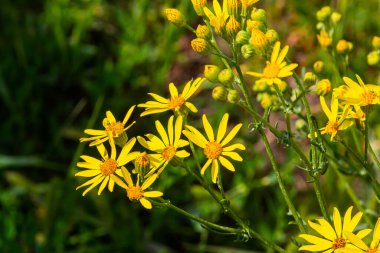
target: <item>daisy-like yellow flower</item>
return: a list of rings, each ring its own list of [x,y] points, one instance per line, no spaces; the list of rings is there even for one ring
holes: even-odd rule
[[[337,97],[344,103],[350,105],[365,106],[375,104],[380,104],[380,87],[376,85],[369,84],[365,84],[357,74],[356,77],[359,83],[357,83],[351,79],[347,77],[343,77],[343,79],[346,84],[341,88],[337,88],[345,92],[339,92],[340,96]]]
[[[204,7],[203,9],[205,14],[208,18],[210,21],[211,26],[213,26],[217,34],[221,35],[226,24],[226,22],[228,18],[229,17],[228,12],[227,0],[223,0],[223,7],[221,7],[218,1],[219,0],[213,0],[213,9],[215,13],[212,12],[208,7]]]
[[[274,45],[270,61],[267,61],[266,65],[262,73],[252,72],[247,72],[246,74],[257,77],[259,77],[270,85],[274,83],[279,84],[281,83],[281,78],[287,77],[292,75],[294,73],[292,72],[299,64],[292,63],[288,65],[284,60],[289,49],[289,46],[285,46],[280,52],[280,43],[278,40]]]
[[[326,253],[337,252],[337,249],[345,249],[352,248],[352,245],[349,244],[349,240],[343,231],[347,231],[352,233],[358,224],[362,216],[362,212],[358,212],[353,218],[351,215],[353,207],[350,207],[346,212],[342,221],[338,208],[334,208],[333,217],[333,222],[334,227],[328,222],[324,219],[317,219],[317,224],[316,222],[308,221],[309,226],[321,236],[316,236],[308,234],[302,234],[298,236],[304,239],[312,245],[303,245],[298,249],[301,251],[321,252]],[[358,232],[356,236],[361,239],[368,235],[371,231],[371,229],[365,229]]]
[[[87,129],[83,132],[93,137],[80,138],[80,142],[91,141],[89,145],[92,146],[97,145],[106,141],[110,138],[116,138],[120,137],[126,139],[125,131],[129,129],[136,122],[134,121],[129,125],[126,128],[125,125],[131,116],[135,107],[136,106],[132,106],[128,111],[125,116],[122,122],[116,120],[114,116],[111,111],[106,111],[106,118],[103,119],[103,124],[104,130]]]
[[[186,108],[195,113],[199,110],[195,107],[192,103],[188,102],[189,98],[194,95],[194,94],[198,89],[205,79],[203,78],[198,78],[193,81],[187,82],[181,94],[178,93],[176,86],[172,83],[169,84],[170,98],[167,99],[153,93],[147,93],[157,101],[149,101],[143,104],[139,104],[138,107],[142,107],[146,109],[140,116],[145,116],[151,114],[159,113],[164,112],[169,110],[173,110],[174,112],[178,112]]]
[[[108,184],[108,190],[112,193],[115,183],[122,187],[123,183],[117,175],[121,176],[120,168],[136,158],[138,152],[130,152],[132,149],[136,141],[136,138],[131,138],[125,145],[122,149],[117,160],[116,148],[114,143],[112,139],[110,139],[111,149],[111,156],[109,156],[107,151],[104,145],[100,144],[96,146],[99,152],[102,157],[102,161],[97,159],[86,155],[82,155],[81,157],[85,162],[78,162],[77,165],[78,167],[87,169],[74,174],[75,176],[86,177],[92,177],[92,179],[77,187],[76,190],[85,186],[90,186],[83,192],[83,196],[92,189],[96,186],[100,184],[98,195],[102,194],[101,193]]]
[[[380,219],[379,217],[375,226],[373,233],[373,238],[369,246],[365,243],[363,242],[362,238],[360,238],[356,235],[351,232],[347,231],[343,231],[344,234],[355,247],[356,248],[349,248],[344,250],[337,250],[337,253],[380,253]]]
[[[235,136],[242,126],[241,123],[237,125],[226,135],[227,129],[228,119],[229,115],[225,113],[221,121],[217,132],[216,139],[215,138],[213,130],[205,114],[202,119],[207,138],[203,135],[194,127],[186,125],[187,130],[183,131],[184,135],[192,142],[203,149],[205,155],[208,159],[201,169],[202,176],[210,165],[212,166],[211,175],[213,183],[216,183],[219,171],[219,163],[224,167],[232,172],[236,171],[233,165],[226,157],[230,158],[237,161],[242,161],[241,156],[237,153],[232,151],[238,149],[245,150],[245,146],[239,143],[226,146]]]
[[[139,176],[137,177],[136,184],[134,184],[130,173],[124,168],[122,168],[122,174],[124,179],[127,184],[126,186],[124,183],[122,187],[126,189],[128,198],[132,201],[134,200],[138,200],[144,208],[149,209],[153,208],[151,202],[146,198],[151,198],[160,197],[164,194],[163,193],[159,191],[144,191],[148,188],[154,183],[157,178],[157,174],[154,174],[149,177],[143,182],[141,186],[139,185],[140,183]]]
[[[345,106],[341,115],[339,116],[338,112],[339,106],[337,98],[334,96],[332,96],[331,103],[331,110],[329,109],[323,96],[320,96],[320,102],[322,109],[326,115],[328,119],[326,126],[320,129],[322,135],[323,134],[327,134],[331,136],[331,141],[333,141],[338,131],[347,129],[349,127],[353,124],[353,121],[349,120],[347,116],[349,112],[350,106],[348,105]]]
[[[151,162],[156,169],[160,168],[157,173],[159,175],[170,161],[176,157],[180,158],[184,158],[190,155],[186,150],[178,150],[188,145],[189,143],[188,141],[181,139],[182,126],[183,122],[183,118],[180,116],[177,117],[173,125],[174,117],[175,116],[171,116],[168,121],[167,132],[158,119],[155,123],[156,128],[160,136],[161,137],[151,134],[146,134],[147,140],[142,137],[137,137],[140,144],[145,148],[151,151],[155,152],[155,154],[150,154]],[[150,173],[154,173],[154,170],[151,170]]]

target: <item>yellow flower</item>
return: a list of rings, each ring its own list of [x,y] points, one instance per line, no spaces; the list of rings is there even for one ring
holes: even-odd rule
[[[141,186],[139,185],[140,183],[139,176],[137,177],[136,184],[134,184],[130,174],[125,168],[121,168],[123,177],[127,184],[126,186],[125,183],[122,187],[126,189],[128,198],[132,201],[134,200],[138,200],[141,204],[141,205],[147,209],[151,209],[152,208],[152,204],[151,203],[147,198],[151,198],[160,197],[164,194],[163,193],[159,191],[144,191],[148,188],[154,183],[157,178],[157,174],[154,174],[149,177],[143,182]]]
[[[321,47],[325,48],[329,47],[332,43],[332,39],[327,32],[323,31],[322,30],[318,36],[317,34],[317,37],[318,41],[321,46]]]
[[[210,20],[210,24],[214,27],[216,33],[220,35],[222,34],[222,29],[224,29],[227,20],[229,16],[228,14],[227,1],[223,0],[223,10],[218,1],[219,0],[213,0],[213,9],[215,13],[215,14],[207,7],[203,8],[205,14],[208,18]]]
[[[253,4],[254,4],[260,0],[241,0],[242,7],[245,9],[247,9],[253,6]]]
[[[134,145],[137,139],[131,138],[125,145],[122,149],[120,153],[118,158],[116,160],[116,148],[114,143],[112,139],[110,139],[111,149],[111,156],[109,157],[108,153],[103,144],[100,144],[96,146],[99,152],[102,157],[102,161],[97,159],[86,155],[82,155],[81,157],[85,162],[78,162],[77,166],[81,168],[85,168],[88,170],[84,170],[75,174],[75,176],[86,177],[93,177],[92,179],[77,187],[77,189],[90,185],[83,193],[83,196],[97,185],[101,184],[98,191],[99,196],[108,183],[108,190],[112,193],[115,183],[119,185],[119,186],[123,186],[123,182],[121,180],[117,175],[121,176],[120,168],[136,158],[138,152],[130,152]]]
[[[125,125],[129,119],[135,107],[136,106],[132,106],[128,111],[122,122],[116,120],[112,112],[108,111],[106,113],[106,118],[103,119],[103,124],[104,130],[87,129],[83,132],[93,137],[80,138],[80,142],[89,141],[93,141],[88,145],[93,146],[102,143],[111,138],[125,137],[125,131],[129,129],[136,122],[134,121],[129,125],[126,128]]]
[[[288,65],[284,60],[288,51],[289,47],[285,46],[280,52],[280,42],[276,42],[274,46],[270,61],[267,61],[266,65],[262,73],[252,72],[247,72],[247,74],[252,76],[259,77],[270,85],[274,83],[278,84],[281,82],[281,78],[290,76],[294,73],[292,71],[299,65],[294,63]]]
[[[343,248],[347,251],[349,248],[348,239],[343,231],[353,232],[362,217],[362,213],[358,212],[355,216],[351,218],[351,214],[353,207],[350,207],[346,212],[342,221],[340,214],[337,208],[334,208],[333,219],[334,227],[324,219],[317,219],[317,223],[308,221],[309,226],[321,236],[316,236],[308,234],[302,234],[298,236],[304,239],[312,245],[305,245],[300,247],[299,250],[309,251],[314,252],[321,252],[326,253],[337,252],[337,249]],[[355,235],[361,239],[370,233],[371,229],[365,229],[358,232],[358,233]]]
[[[328,118],[328,122],[327,122],[326,126],[320,129],[322,135],[323,134],[327,134],[331,136],[331,141],[333,141],[335,137],[339,130],[344,130],[351,126],[354,123],[350,120],[347,120],[347,116],[350,108],[350,106],[346,105],[343,110],[341,116],[338,115],[338,111],[339,107],[337,98],[334,96],[332,96],[331,103],[331,110],[329,109],[323,96],[320,96],[320,101],[322,109]]]
[[[178,150],[189,144],[187,140],[180,139],[182,130],[183,118],[180,116],[178,116],[173,127],[174,116],[171,116],[168,122],[167,133],[161,123],[158,120],[155,122],[156,128],[160,136],[160,138],[152,134],[146,134],[148,141],[141,137],[137,137],[140,144],[147,149],[156,153],[150,155],[151,161],[154,165],[155,168],[159,169],[158,173],[159,175],[169,162],[176,157],[180,158],[184,158],[190,155],[186,150]],[[152,169],[150,173],[155,172]]]
[[[355,248],[346,249],[345,251],[341,250],[337,250],[337,253],[379,253],[380,251],[380,219],[379,217],[375,226],[373,233],[373,238],[371,242],[369,248],[366,243],[363,242],[362,238],[359,237],[351,232],[347,231],[343,231],[344,235],[349,239],[350,243],[357,247]]]
[[[380,104],[380,87],[376,85],[365,84],[357,74],[356,77],[359,83],[357,83],[351,79],[347,77],[343,77],[344,82],[347,83],[343,87],[344,92],[341,92],[338,98],[341,99],[343,103],[351,105],[365,106],[375,104]]]
[[[186,24],[186,22],[182,14],[179,10],[172,8],[167,8],[163,10],[163,14],[168,21],[176,25],[181,27],[182,26]]]
[[[138,107],[144,107],[145,111],[140,116],[145,116],[151,114],[164,112],[169,110],[173,110],[174,112],[178,112],[182,109],[186,108],[195,113],[199,110],[191,103],[187,101],[198,89],[205,79],[203,78],[198,78],[193,81],[188,81],[180,95],[176,87],[173,83],[169,83],[170,98],[167,99],[153,93],[147,93],[157,101],[149,101],[143,104],[139,104]]]
[[[213,130],[205,114],[202,118],[204,127],[207,137],[207,139],[194,127],[186,125],[187,130],[183,130],[183,134],[192,142],[203,149],[204,154],[208,160],[204,165],[201,170],[201,174],[203,175],[208,167],[212,164],[212,168],[211,172],[212,182],[215,183],[217,179],[219,170],[219,163],[224,167],[232,172],[236,171],[232,163],[225,158],[227,157],[237,161],[242,161],[241,156],[237,153],[232,151],[236,149],[245,150],[245,146],[239,143],[227,146],[226,146],[235,136],[240,129],[242,125],[241,123],[237,125],[226,135],[229,114],[224,114],[219,126],[217,133],[216,139],[215,139]]]

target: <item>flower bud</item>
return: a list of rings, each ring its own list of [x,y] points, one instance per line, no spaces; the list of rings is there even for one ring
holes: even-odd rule
[[[213,89],[212,94],[213,99],[221,101],[226,101],[227,99],[227,93],[228,95],[227,89],[223,86],[217,86]]]
[[[321,61],[316,61],[313,65],[314,71],[317,73],[321,73],[324,69],[324,63]]]
[[[198,25],[196,31],[196,35],[198,38],[207,39],[209,38],[211,34],[209,28],[205,25]]]
[[[301,130],[305,128],[306,126],[306,121],[302,119],[297,119],[295,122],[295,126],[297,130]]]
[[[233,103],[231,104],[235,104],[240,101],[240,96],[238,91],[233,89],[230,89],[228,92],[227,98],[228,102]]]
[[[266,24],[264,22],[252,20],[247,20],[247,27],[249,31],[251,31],[255,29],[261,30],[262,31],[266,31]]]
[[[250,42],[253,46],[255,50],[258,54],[265,54],[265,52],[267,48],[269,43],[267,38],[263,32],[257,29],[253,29],[251,33],[251,37]]]
[[[248,43],[250,38],[250,33],[246,31],[242,30],[238,32],[236,36],[235,40],[238,45],[243,45]]]
[[[349,42],[343,39],[339,40],[336,46],[336,48],[337,52],[341,54],[345,54],[349,53],[352,49],[352,43]]]
[[[374,36],[372,40],[372,45],[375,50],[379,50],[380,48],[380,37],[378,36]]]
[[[282,81],[276,84],[281,92],[284,92],[288,86],[286,82],[282,80]]]
[[[319,30],[324,30],[325,26],[326,25],[322,22],[318,22],[316,26],[316,29]]]
[[[332,43],[332,39],[327,32],[323,31],[321,31],[317,36],[318,41],[321,47],[325,48],[329,47]]]
[[[317,84],[315,89],[316,93],[320,96],[324,96],[330,92],[332,87],[331,82],[327,79],[321,79]]]
[[[217,83],[218,81],[218,76],[221,70],[218,66],[214,65],[205,65],[204,74],[205,78],[212,83]]]
[[[206,5],[207,4],[207,0],[191,0],[191,1],[193,5],[193,7],[198,16],[202,16],[204,14],[203,9]]]
[[[233,71],[230,69],[224,69],[219,73],[218,78],[219,82],[224,85],[230,85],[233,81],[235,76],[234,75]]]
[[[273,44],[277,41],[279,40],[279,36],[276,30],[272,29],[269,29],[265,34],[265,35],[269,42],[269,44]]]
[[[331,17],[330,17],[333,24],[336,25],[341,19],[341,14],[337,12],[333,12],[331,15]]]
[[[250,19],[251,17],[251,20],[255,21],[259,21],[265,23],[266,23],[267,19],[266,15],[266,11],[264,9],[260,9],[254,8],[253,10],[252,8]]]
[[[186,22],[182,14],[179,10],[172,8],[167,8],[163,10],[163,14],[168,21],[180,27],[184,26],[186,23]]]
[[[141,178],[145,178],[144,177],[148,171],[150,167],[150,160],[146,152],[142,152],[136,157],[134,162],[135,164],[135,171],[139,174]]]
[[[261,105],[263,109],[265,109],[272,105],[273,105],[273,101],[274,101],[273,97],[268,94],[269,93],[263,93],[261,98],[260,99],[260,105]]]
[[[206,40],[202,38],[196,38],[197,39],[193,39],[191,42],[192,49],[197,53],[202,54],[207,54],[209,51],[209,46]]]
[[[326,6],[322,7],[319,11],[318,10],[316,14],[318,21],[325,21],[327,17],[329,17],[331,13],[331,8],[329,6]]]
[[[261,92],[265,91],[268,87],[267,82],[261,79],[260,79],[256,81],[255,82],[253,86],[252,85],[252,90],[256,92]]]
[[[237,34],[240,29],[240,23],[233,17],[235,16],[230,16],[230,17],[227,23],[226,24],[226,31],[229,36],[233,37]]]
[[[254,47],[250,44],[246,44],[242,46],[241,49],[242,56],[246,59],[250,58],[255,52],[255,51]]]
[[[309,87],[313,85],[315,85],[317,77],[316,76],[313,72],[306,72],[303,79],[304,83],[307,87]]]
[[[375,65],[379,62],[380,58],[379,53],[377,51],[374,51],[370,52],[367,56],[367,60],[368,64],[372,66]]]

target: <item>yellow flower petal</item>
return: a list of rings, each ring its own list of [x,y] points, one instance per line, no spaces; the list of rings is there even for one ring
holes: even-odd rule
[[[338,237],[341,237],[342,235],[342,224],[341,217],[339,211],[335,206],[334,208],[333,215],[333,219],[335,230],[336,233]]]
[[[228,113],[225,113],[223,116],[221,121],[220,122],[218,129],[216,141],[219,143],[220,143],[224,136],[226,132],[227,128],[228,121],[229,115]]]
[[[99,170],[90,169],[92,170],[87,170],[81,171],[75,174],[75,176],[86,177],[93,177],[101,173],[101,171]]]
[[[130,174],[128,170],[124,167],[121,168],[123,177],[126,182],[128,187],[132,187],[134,185]]]
[[[175,83],[170,83],[169,86],[169,91],[172,98],[174,97],[178,97],[178,91],[175,85],[173,84]]]
[[[367,245],[358,237],[352,233],[347,231],[344,231],[344,234],[345,236],[350,242],[351,243],[357,247],[366,251],[367,250],[369,249]]]
[[[151,191],[147,192],[144,192],[143,195],[145,197],[151,197],[149,198],[159,197],[163,196],[163,193],[159,191]]]
[[[98,190],[98,195],[100,195],[102,191],[103,191],[107,184],[109,180],[109,176],[108,176],[106,177],[105,177],[103,181]]]
[[[171,146],[174,142],[174,133],[173,124],[174,116],[171,116],[168,121],[168,125],[167,127],[168,133],[169,143]]]
[[[216,159],[212,161],[212,166],[211,170],[212,168],[211,172],[212,182],[215,183],[216,183],[217,178],[219,171],[219,166],[218,159],[217,161]]]
[[[142,198],[139,200],[142,206],[147,209],[152,209],[152,205],[150,201],[144,198]]]
[[[107,111],[106,113],[106,117],[107,117],[109,123],[111,123],[111,124],[116,122],[116,120],[114,116],[111,111]]]
[[[281,42],[277,41],[274,46],[273,49],[271,56],[270,62],[273,64],[274,62],[275,64],[277,59],[278,59],[280,48],[280,43]],[[283,49],[281,52],[284,51]]]
[[[118,185],[123,188],[126,189],[127,187],[127,186],[121,179],[114,175],[110,175],[110,176],[112,180],[113,181]]]
[[[235,169],[232,163],[222,156],[218,156],[220,157],[218,159],[222,166],[229,170],[233,172],[235,171]]]
[[[174,136],[174,142],[172,142],[174,146],[178,147],[180,139],[182,132],[183,119],[182,116],[178,116],[175,123]]]
[[[309,221],[308,222],[309,226],[322,236],[332,241],[337,238],[335,232],[331,226],[332,225],[326,226],[327,225],[323,226],[322,225]]]
[[[84,130],[84,133],[91,135],[98,135],[103,136],[101,135],[106,135],[106,131],[104,130],[97,130],[91,129],[88,129]]]
[[[163,98],[163,97],[153,93],[147,93],[153,98],[159,102],[165,104],[167,104],[169,100],[165,98]]]
[[[238,143],[225,147],[223,147],[223,151],[230,152],[228,151],[232,151],[236,149],[245,150],[245,146],[242,144]]]
[[[101,162],[100,164],[96,164],[84,162],[78,162],[76,165],[77,167],[90,169],[93,170],[99,170],[101,165]]]
[[[113,175],[110,175],[110,177],[108,185],[108,190],[111,192],[113,192],[114,187],[115,183],[115,182],[112,178]]]
[[[131,115],[132,114],[135,107],[135,105],[133,105],[128,111],[125,116],[122,123],[124,126],[129,119]]]
[[[128,162],[134,159],[135,157],[130,160],[127,158],[131,158],[128,156],[136,141],[136,138],[134,137],[128,141],[124,146],[121,151],[117,160],[118,166],[122,166],[126,164]]]
[[[202,116],[202,120],[205,131],[207,136],[210,142],[215,141],[213,130],[205,114]]]
[[[317,252],[326,250],[332,247],[331,242],[330,245],[306,245],[299,248],[300,252],[302,250],[306,251]]]
[[[225,156],[226,156],[236,161],[242,161],[243,159],[238,153],[234,152],[222,152],[222,155]]]
[[[304,239],[308,242],[312,244],[324,246],[330,246],[326,248],[328,248],[332,246],[332,242],[328,240],[320,238],[316,236],[306,234],[302,234],[298,236]]]
[[[165,146],[169,146],[170,145],[169,143],[169,139],[167,134],[164,128],[160,122],[161,121],[156,120],[155,122],[156,128],[163,142],[164,142]]]
[[[208,167],[209,167],[212,162],[212,159],[208,159],[201,169],[201,174],[203,175]]]
[[[237,133],[240,129],[242,127],[242,123],[241,123],[237,125],[229,132],[229,133],[224,139],[221,143],[221,145],[222,147],[227,144],[235,137]]]
[[[158,175],[157,174],[153,174],[153,175],[146,179],[143,184],[142,183],[141,189],[144,190],[151,186],[157,178]]]
[[[169,108],[165,108],[161,109],[150,109],[146,111],[145,111],[140,115],[141,117],[152,114],[160,113],[170,110]]]
[[[190,152],[189,154],[186,150],[181,150],[176,152],[176,156],[180,158],[184,158],[190,156]]]

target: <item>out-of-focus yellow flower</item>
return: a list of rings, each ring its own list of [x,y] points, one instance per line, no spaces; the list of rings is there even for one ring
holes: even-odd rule
[[[187,109],[195,113],[199,110],[195,107],[192,103],[188,102],[189,98],[194,95],[194,94],[198,89],[205,79],[203,78],[197,78],[196,80],[187,82],[181,94],[178,93],[176,86],[172,83],[169,84],[170,98],[167,99],[153,93],[147,93],[157,101],[149,101],[143,104],[139,104],[138,107],[144,107],[145,111],[140,116],[145,116],[151,114],[159,113],[171,110],[175,112],[180,112],[180,110]]]
[[[223,0],[223,9],[219,4],[218,0],[213,0],[213,6],[214,14],[208,7],[204,7],[203,10],[205,14],[208,18],[210,20],[210,24],[214,27],[215,31],[217,34],[222,35],[227,20],[229,16],[228,13],[227,1]]]
[[[242,7],[245,9],[247,9],[251,8],[254,4],[258,2],[260,0],[241,0]]]
[[[319,43],[321,47],[325,48],[329,47],[332,43],[332,39],[327,32],[323,31],[322,30],[318,36],[317,34],[317,38]]]
[[[342,39],[340,40],[339,40],[336,46],[336,48],[337,52],[341,54],[345,54],[349,53],[352,49],[353,47],[352,43],[347,41],[343,39]]]
[[[118,158],[116,160],[116,148],[114,143],[112,139],[110,139],[111,149],[111,156],[109,156],[107,151],[103,144],[100,144],[96,146],[99,152],[102,157],[102,161],[97,159],[83,154],[80,158],[84,160],[84,162],[78,162],[77,165],[78,167],[86,169],[75,174],[75,176],[86,177],[93,177],[92,179],[77,187],[76,190],[85,186],[90,186],[83,192],[83,196],[97,185],[101,184],[98,191],[99,196],[108,183],[108,190],[112,193],[115,183],[123,187],[123,182],[117,175],[121,176],[121,172],[120,169],[125,165],[136,158],[139,152],[130,152],[134,145],[137,139],[131,138],[125,145],[121,151]]]
[[[375,104],[380,104],[380,87],[376,85],[369,84],[365,84],[357,74],[356,77],[359,83],[357,83],[351,79],[347,77],[343,77],[344,82],[346,83],[344,93],[342,93],[337,97],[344,103],[350,105],[365,106]]]
[[[316,82],[317,77],[316,76],[313,72],[306,72],[304,75],[303,82],[304,80],[305,85],[309,87],[310,86],[314,85]]]
[[[323,21],[327,19],[327,17],[329,17],[331,13],[331,7],[327,6],[322,7],[320,10],[318,10],[316,14],[318,21]]]
[[[106,111],[106,118],[103,119],[103,124],[104,130],[87,129],[83,132],[89,135],[92,135],[92,137],[88,137],[80,138],[80,142],[91,141],[89,145],[92,146],[97,145],[106,141],[112,138],[118,138],[120,137],[126,140],[127,137],[125,133],[135,122],[134,120],[129,126],[125,127],[125,125],[131,116],[135,107],[136,106],[132,106],[128,111],[125,116],[122,122],[116,120],[114,116],[111,111]]]
[[[358,224],[362,216],[362,212],[358,212],[354,217],[351,217],[353,207],[349,207],[344,216],[343,221],[337,208],[334,208],[333,216],[333,220],[334,228],[330,223],[324,219],[316,219],[318,223],[308,220],[308,225],[320,235],[316,236],[308,234],[302,234],[298,236],[307,241],[311,245],[304,245],[299,248],[300,251],[323,252],[330,253],[335,252],[339,249],[345,250],[341,252],[352,252],[350,251],[345,251],[353,247],[348,248],[347,246],[349,242],[353,242],[346,236],[346,232],[352,233]],[[361,239],[368,235],[371,231],[371,229],[365,229],[358,232],[356,236]]]
[[[196,145],[202,148],[204,153],[208,160],[203,166],[201,170],[202,176],[210,165],[212,166],[211,174],[212,182],[216,183],[218,176],[220,164],[227,169],[233,172],[236,171],[232,163],[225,158],[227,157],[237,161],[242,161],[241,156],[237,153],[233,151],[237,149],[245,150],[245,146],[239,143],[226,146],[235,136],[240,129],[242,124],[237,125],[226,135],[227,130],[228,118],[228,114],[224,114],[218,129],[216,139],[213,130],[205,114],[202,119],[207,138],[202,134],[194,127],[186,125],[187,130],[184,130],[183,133],[188,139]]]
[[[172,8],[167,8],[163,10],[163,13],[166,19],[170,22],[176,25],[181,27],[185,25],[186,23],[185,19],[181,12],[179,10]]]
[[[323,134],[327,134],[331,136],[331,141],[333,141],[338,131],[344,130],[351,126],[354,122],[347,118],[348,113],[351,106],[347,105],[345,106],[341,115],[339,116],[338,112],[339,106],[337,98],[334,96],[332,96],[331,103],[331,110],[329,109],[323,96],[320,96],[320,102],[322,109],[326,115],[328,119],[326,126],[320,129],[322,135]]]
[[[324,96],[330,92],[332,87],[331,82],[327,79],[323,79],[319,81],[316,86],[315,91],[319,96]]]
[[[378,64],[380,60],[380,53],[377,51],[371,51],[367,56],[367,63],[372,66]]]
[[[353,110],[354,109],[353,111],[351,107],[347,116],[347,118],[353,118],[359,121],[360,125],[363,127],[364,127],[366,119],[366,115],[360,107],[361,106],[353,106]]]
[[[252,76],[259,77],[270,85],[274,83],[280,84],[281,80],[280,78],[291,76],[293,74],[293,70],[299,65],[294,63],[288,65],[284,60],[288,51],[289,47],[285,46],[280,52],[280,42],[276,42],[274,46],[270,61],[267,61],[266,65],[262,73],[252,72],[247,72],[247,74]]]
[[[349,231],[343,231],[344,234],[350,242],[351,244],[355,246],[355,248],[350,248],[345,251],[341,249],[339,249],[335,252],[340,253],[379,253],[380,251],[380,218],[378,218],[375,227],[373,231],[373,235],[372,240],[369,246],[357,235],[356,235]]]
[[[324,69],[324,63],[321,61],[316,61],[313,65],[313,67],[316,73],[321,73]]]
[[[380,49],[380,37],[378,36],[374,36],[372,40],[372,45],[375,50],[376,50]]]
[[[198,16],[202,16],[203,14],[203,9],[206,5],[207,4],[207,0],[191,0],[191,1],[193,5],[193,7],[196,12]]]
[[[134,200],[138,200],[144,208],[149,209],[153,208],[151,202],[147,199],[150,198],[160,197],[164,194],[163,193],[159,191],[144,191],[147,189],[154,183],[158,176],[157,174],[154,174],[149,177],[145,180],[144,181],[140,187],[140,180],[139,176],[137,177],[136,184],[134,184],[130,173],[124,168],[122,168],[122,174],[126,184],[123,184],[123,188],[125,188],[127,193],[127,197],[132,201]]]
[[[148,140],[142,137],[137,137],[140,144],[145,148],[156,153],[149,156],[153,158],[151,162],[154,163],[154,167],[158,170],[157,174],[160,174],[169,162],[170,162],[176,157],[180,158],[184,158],[190,155],[187,151],[183,150],[178,150],[188,145],[188,141],[181,139],[182,128],[183,118],[180,116],[177,117],[173,125],[174,117],[173,115],[168,119],[167,132],[159,120],[155,121],[155,125],[160,137],[155,136],[157,135],[149,134],[145,135]]]

